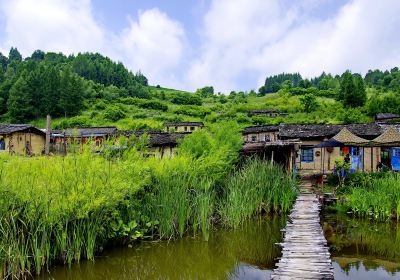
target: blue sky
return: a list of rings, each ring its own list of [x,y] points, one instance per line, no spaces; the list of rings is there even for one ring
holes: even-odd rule
[[[140,70],[148,77],[151,84],[190,90],[212,84],[217,91],[245,90],[256,89],[262,84],[266,76],[284,72],[299,72],[306,77],[318,76],[322,71],[341,73],[347,69],[364,74],[370,68],[389,69],[400,64],[400,38],[397,34],[400,29],[400,1],[396,0],[197,0],[130,0],[0,0],[0,51],[6,54],[11,46],[16,46],[24,56],[28,56],[36,49],[61,52],[68,54],[88,51],[99,52],[123,63],[134,72]]]

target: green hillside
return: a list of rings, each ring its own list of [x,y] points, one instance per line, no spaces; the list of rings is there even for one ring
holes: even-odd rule
[[[323,74],[312,79],[303,79],[299,73],[290,74],[284,73],[266,78],[265,83],[258,91],[221,93],[215,93],[212,85],[202,88],[193,93],[189,92],[148,85],[147,78],[141,73],[132,73],[121,64],[99,54],[88,53],[68,56],[61,54],[36,51],[29,57],[23,59],[16,48],[12,48],[8,56],[0,54],[0,113],[2,122],[24,123],[28,122],[43,128],[46,113],[53,115],[53,128],[114,125],[122,129],[161,129],[164,122],[192,121],[203,121],[207,123],[223,122],[229,120],[236,120],[241,126],[284,123],[350,123],[371,121],[374,115],[379,112],[400,113],[400,73],[398,68],[383,72],[379,70],[370,71],[363,77],[359,74],[353,74],[348,71],[340,75]],[[278,117],[263,117],[250,115],[251,110],[277,108],[288,115]]]

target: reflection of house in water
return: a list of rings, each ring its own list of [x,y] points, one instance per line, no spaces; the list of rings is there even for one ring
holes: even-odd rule
[[[272,108],[268,109],[266,109],[254,110],[250,111],[250,115],[257,116],[272,117],[285,116],[288,114],[282,112],[278,109]]]
[[[257,154],[265,158],[282,164],[288,167],[289,170],[298,170],[321,173],[331,172],[335,166],[335,160],[340,159],[350,161],[352,169],[364,171],[376,171],[378,164],[383,160],[382,156],[387,154],[390,159],[386,160],[387,166],[394,170],[398,170],[397,164],[400,153],[400,132],[398,136],[393,131],[399,132],[399,126],[392,124],[387,124],[369,123],[367,124],[335,125],[293,124],[282,124],[278,126],[259,126],[246,128],[243,132],[243,136],[245,143],[243,150],[244,154]],[[392,128],[390,135],[384,137],[379,135],[384,135],[388,128]]]
[[[203,122],[178,122],[176,123],[166,123],[165,122],[164,127],[166,127],[167,132],[193,132],[197,130],[198,129],[200,129],[205,126]]]
[[[43,153],[45,145],[45,132],[31,125],[23,124],[0,124],[0,152],[6,152],[18,154],[35,155],[39,155]]]

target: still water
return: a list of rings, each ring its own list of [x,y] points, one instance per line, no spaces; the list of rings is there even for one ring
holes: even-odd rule
[[[322,221],[324,232],[329,244],[336,280],[349,279],[355,280],[374,279],[400,279],[400,225],[393,222],[379,223],[368,220],[354,219],[345,215],[329,214],[322,217]]]
[[[188,237],[175,241],[165,242],[143,242],[130,248],[119,248],[105,252],[102,256],[98,257],[95,262],[83,262],[73,265],[70,269],[63,267],[55,267],[48,273],[43,273],[39,279],[86,279],[90,280],[99,279],[244,279],[248,280],[269,279],[277,259],[280,255],[280,247],[274,244],[281,241],[281,230],[285,225],[286,221],[282,218],[275,217],[249,222],[240,229],[232,230],[214,230],[207,243],[198,238]],[[395,224],[380,224],[366,221],[354,220],[345,216],[333,215],[324,215],[321,221],[330,246],[335,274],[335,279],[400,279],[400,231]]]

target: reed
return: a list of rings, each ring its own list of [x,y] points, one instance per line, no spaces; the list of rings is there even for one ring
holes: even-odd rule
[[[69,265],[82,259],[91,259],[105,246],[130,243],[142,238],[158,238],[167,239],[181,237],[188,234],[201,234],[204,240],[208,240],[212,226],[222,220],[225,225],[238,226],[250,217],[264,213],[289,211],[296,192],[295,183],[282,168],[253,159],[234,172],[242,142],[236,129],[228,126],[199,130],[189,136],[180,144],[176,157],[159,159],[146,156],[146,148],[141,139],[129,139],[130,146],[123,151],[104,150],[100,153],[93,153],[91,143],[64,157],[60,156],[28,158],[4,155],[0,155],[0,276],[4,278],[23,278],[33,273],[38,274],[56,262]]]
[[[400,175],[395,173],[388,173],[383,176],[373,178],[370,184],[366,187],[357,185],[353,186],[346,202],[346,204],[352,211],[354,215],[362,217],[370,217],[374,219],[383,221],[392,218],[399,220],[400,206]]]
[[[287,213],[290,209],[297,194],[296,182],[292,180],[290,175],[280,167],[258,159],[252,159],[245,163],[243,167],[234,173],[231,177],[227,179],[226,186],[226,192],[225,196],[220,202],[220,207],[219,211],[222,219],[225,224],[230,226],[237,227],[244,221],[253,216],[265,213],[280,212]]]

